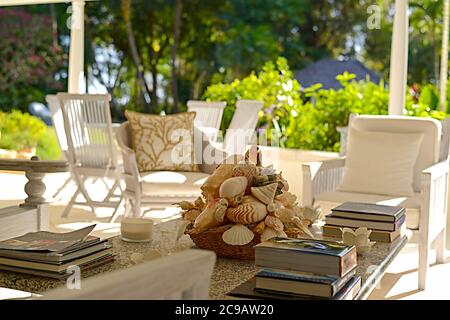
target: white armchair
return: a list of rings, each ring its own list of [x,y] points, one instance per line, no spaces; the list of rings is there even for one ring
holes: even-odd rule
[[[413,184],[414,194],[409,197],[390,196],[388,195],[337,191],[343,178],[345,163],[345,158],[334,159],[322,162],[307,163],[302,166],[303,174],[303,205],[320,205],[325,214],[337,205],[347,201],[373,203],[389,205],[399,205],[406,208],[406,220],[407,228],[413,230],[418,239],[419,249],[419,289],[425,289],[427,271],[429,267],[429,254],[431,243],[435,240],[437,255],[437,263],[443,263],[444,259],[447,210],[448,176],[449,169],[448,152],[441,152],[441,150],[448,150],[448,138],[441,136],[442,126],[440,122],[432,119],[409,117],[385,116],[356,116],[350,120],[350,126],[362,130],[374,132],[405,133],[422,133],[424,137],[420,146],[419,155],[415,163]]]

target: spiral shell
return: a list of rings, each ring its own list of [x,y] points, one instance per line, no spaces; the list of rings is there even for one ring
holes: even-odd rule
[[[266,226],[272,228],[277,231],[279,232],[283,231],[284,227],[283,222],[278,218],[274,216],[268,215],[267,217],[266,215],[265,222]]]
[[[267,205],[273,202],[277,188],[278,184],[277,183],[273,183],[268,185],[259,187],[252,187],[251,190],[252,195],[262,202],[266,204]]]
[[[237,224],[232,227],[223,233],[222,238],[222,240],[226,243],[230,245],[244,245],[249,243],[253,240],[254,236],[254,233],[246,227],[241,224]]]
[[[267,210],[265,205],[255,199],[255,201],[249,200],[249,197],[244,197],[243,203],[235,208],[228,208],[226,216],[231,221],[237,223],[249,224],[258,222],[264,219],[267,214]]]

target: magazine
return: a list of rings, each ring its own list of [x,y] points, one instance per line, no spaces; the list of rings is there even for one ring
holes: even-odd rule
[[[30,251],[39,251],[58,252],[85,241],[89,234],[96,226],[95,224],[81,229],[66,233],[56,233],[43,231],[28,233],[18,237],[6,240],[0,242],[0,249]]]

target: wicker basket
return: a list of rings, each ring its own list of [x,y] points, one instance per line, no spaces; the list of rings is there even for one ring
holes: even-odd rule
[[[254,233],[255,236],[251,242],[245,245],[240,246],[236,245],[229,245],[225,243],[222,239],[222,234],[231,227],[231,225],[227,225],[214,228],[212,228],[198,234],[190,234],[191,239],[195,243],[197,247],[208,250],[214,251],[219,257],[232,258],[244,260],[255,260],[255,254],[253,247],[261,242],[260,238],[260,234]]]

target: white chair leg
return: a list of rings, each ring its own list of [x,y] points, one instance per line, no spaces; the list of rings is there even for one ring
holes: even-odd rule
[[[116,220],[118,216],[118,211],[119,213],[118,209],[119,209],[121,205],[124,200],[124,199],[122,196],[112,215],[109,222],[112,223],[116,221],[114,220]]]
[[[61,217],[64,218],[68,217],[68,215],[71,209],[72,208],[75,201],[80,192],[80,191],[78,188],[67,205],[62,214]]]
[[[95,209],[93,203],[93,202],[86,189],[85,188],[85,184],[84,186],[86,179],[82,177],[81,178],[78,174],[74,174],[74,179],[78,186],[78,188],[86,200],[87,204],[91,209],[94,214],[95,214]]]
[[[439,263],[444,263],[445,261],[445,255],[446,235],[446,229],[444,228],[440,233],[436,239],[436,243],[435,241],[436,247],[436,262]]]
[[[68,177],[70,178],[67,178],[63,185],[58,189],[52,197],[53,198],[55,198],[61,191],[65,189],[72,179],[72,177]]]
[[[426,280],[427,272],[429,268],[429,253],[430,245],[428,241],[419,241],[419,256],[418,277],[418,284],[419,290],[424,290],[426,286]]]

